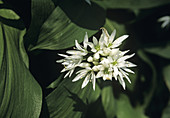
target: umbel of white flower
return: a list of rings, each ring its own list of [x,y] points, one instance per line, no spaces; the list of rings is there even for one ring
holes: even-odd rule
[[[83,45],[80,45],[76,39],[75,42],[75,49],[66,51],[67,55],[65,54],[58,54],[63,57],[65,58],[57,61],[58,63],[62,63],[63,66],[64,64],[64,68],[61,72],[67,72],[64,77],[64,78],[68,76],[71,77],[75,69],[76,68],[80,68],[80,70],[76,72],[76,77],[71,81],[74,82],[83,79],[82,87],[80,88],[84,88],[89,82],[92,82],[93,88],[95,90],[96,79],[110,80],[114,79],[119,81],[123,88],[124,90],[125,88],[125,83],[124,79],[128,79],[127,80],[130,84],[131,82],[128,76],[129,74],[127,73],[134,73],[133,71],[128,68],[133,67],[137,66],[136,65],[126,60],[134,56],[134,54],[128,55],[124,55],[130,50],[124,51],[120,51],[119,47],[122,43],[128,36],[129,35],[124,35],[116,39],[115,40],[116,30],[113,31],[111,35],[110,36],[105,28],[100,28],[102,29],[102,33],[98,41],[94,36],[91,42],[88,40],[88,36],[86,32],[83,43]]]

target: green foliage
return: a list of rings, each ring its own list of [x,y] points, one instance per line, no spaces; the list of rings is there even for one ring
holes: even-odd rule
[[[23,118],[24,117],[28,117],[37,118],[40,114],[42,102],[42,95],[41,88],[29,71],[28,66],[28,59],[24,46],[23,41],[23,37],[25,33],[25,29],[21,30],[17,28],[7,25],[2,22],[0,22],[0,99],[1,103],[0,110],[0,117],[2,118],[15,117]],[[5,10],[1,10],[3,16],[10,22],[10,20],[14,20],[18,19],[18,16],[13,12],[12,11],[3,9]]]
[[[170,86],[170,68],[169,63],[170,56],[169,35],[169,29],[161,29],[161,24],[157,22],[157,19],[169,13],[168,9],[170,4],[170,0],[120,0],[58,0],[31,0],[30,4],[14,2],[7,0],[0,1],[0,118],[57,118],[126,118],[158,118],[156,117],[168,118],[170,113],[170,102],[169,98]],[[63,53],[69,48],[73,48],[76,39],[80,43],[83,41],[85,33],[87,32],[89,39],[93,36],[99,37],[101,27],[105,27],[110,34],[116,28],[116,37],[126,34],[130,37],[125,41],[122,50],[130,49],[131,51],[136,53],[135,58],[131,61],[138,65],[134,70],[135,75],[128,75],[133,83],[126,82],[127,89],[123,90],[120,84],[116,80],[110,81],[97,80],[96,85],[96,90],[94,91],[90,82],[84,89],[80,89],[83,79],[73,83],[72,80],[75,76],[76,72],[71,77],[63,78],[64,74],[61,74],[62,65],[54,63],[61,58],[56,55],[59,53]],[[20,10],[21,6],[26,6],[25,9],[31,16],[25,14],[24,10]],[[30,19],[27,23],[25,19]]]

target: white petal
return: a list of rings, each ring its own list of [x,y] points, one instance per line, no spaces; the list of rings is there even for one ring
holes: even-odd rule
[[[92,52],[96,52],[97,50],[95,48],[94,44],[90,42],[87,42],[87,46],[88,44],[89,46],[90,47]]]
[[[91,40],[93,40],[93,44],[96,45],[98,45],[98,39],[97,41],[96,37],[92,37],[94,38]]]
[[[170,20],[170,16],[165,16],[160,18],[157,20],[160,22],[162,22]]]
[[[135,73],[131,70],[127,68],[121,68],[127,72],[134,74]]]
[[[117,76],[119,72],[118,73],[118,68],[114,66],[114,72],[113,73],[115,80],[117,80]]]
[[[63,54],[58,54],[58,55],[66,58],[70,56]]]
[[[112,44],[111,48],[113,48],[117,47],[122,44],[122,43],[128,36],[129,35],[124,35],[120,37],[115,40]]]
[[[138,66],[130,62],[126,61],[125,66],[128,67],[135,67]]]
[[[85,49],[87,49],[87,47],[88,37],[87,32],[86,32],[83,43]]]
[[[96,78],[99,78],[103,76],[104,75],[103,71],[99,71],[96,76]]]
[[[81,88],[83,88],[89,83],[90,79],[90,74],[88,74],[85,78],[84,80]]]
[[[98,52],[93,55],[95,60],[97,60],[101,57],[100,56]]]
[[[117,48],[115,49],[111,49],[110,54],[109,55],[113,56],[117,54],[119,51],[119,49]]]
[[[89,56],[87,59],[88,62],[93,62],[93,57]]]
[[[130,84],[131,82],[128,76],[127,75],[126,71],[125,73],[121,68],[120,70],[123,75],[128,81]]]
[[[135,54],[134,52],[133,54],[124,56],[118,59],[117,62],[120,62],[125,61],[125,60],[130,58],[134,56]]]
[[[65,61],[64,59],[59,59],[61,60],[56,60],[57,63],[61,63]]]
[[[114,39],[116,34],[116,30],[114,30],[111,35],[109,39],[109,43],[112,43]]]
[[[90,67],[92,65],[89,63],[84,62],[80,64],[79,63],[79,67],[86,68],[86,67]]]
[[[69,51],[66,51],[66,53],[74,55],[81,55],[82,53],[82,51],[71,50],[67,50]]]
[[[77,40],[75,40],[75,44],[77,49],[83,51],[85,50],[83,49],[82,49],[80,44],[79,44]]]
[[[74,69],[74,68],[71,70],[70,71],[69,77],[71,77],[72,73],[73,75]]]
[[[170,21],[164,21],[161,26],[163,28],[165,28],[170,22]]]
[[[131,50],[127,50],[119,53],[122,55],[122,56],[126,54],[126,53],[130,51]]]
[[[65,78],[69,75],[70,71],[69,71],[65,74],[64,78]]]
[[[95,75],[92,71],[91,75],[92,73],[91,78],[93,86],[93,90],[95,90],[95,86],[96,80]]]
[[[73,82],[77,81],[85,76],[87,73],[81,73],[77,75],[72,81]]]
[[[122,74],[119,72],[119,74],[118,79],[124,90],[125,90],[125,82],[124,82]]]

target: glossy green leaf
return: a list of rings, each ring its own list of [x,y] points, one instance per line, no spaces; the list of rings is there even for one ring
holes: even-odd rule
[[[167,65],[167,66],[163,68],[163,74],[165,82],[170,92],[170,65]]]
[[[19,16],[15,14],[15,12],[9,9],[0,9],[0,17],[2,17],[8,19],[16,19],[14,20],[19,19]],[[5,15],[8,14],[9,14],[10,12],[10,15]]]
[[[25,33],[25,30],[20,30],[16,28],[7,25],[0,21],[0,117],[3,118],[34,118],[38,118],[41,110],[42,98],[42,93],[41,88],[29,71],[28,66],[28,59],[24,46],[23,41],[23,37]],[[15,12],[6,12],[5,10],[5,17],[10,17],[10,19],[13,15],[17,15],[13,13]],[[15,16],[11,19],[15,19],[19,16]]]
[[[102,104],[104,108],[105,112],[107,118],[113,118],[115,115],[117,110],[116,107],[116,100],[113,95],[113,91],[112,88],[113,90],[112,86],[107,86],[103,88],[101,93],[102,99]]]
[[[117,118],[148,118],[144,113],[143,109],[142,109],[139,107],[133,107],[130,102],[127,96],[122,94],[121,94],[119,98],[116,103],[117,103]]]
[[[160,56],[164,58],[170,59],[170,52],[169,54],[170,50],[170,44],[165,45],[167,46],[157,47],[153,47],[147,48],[144,50],[150,53]]]
[[[88,107],[88,104],[95,101],[99,96],[100,95],[100,91],[99,87],[96,87],[96,90],[94,91],[93,92],[92,83],[90,83],[83,89],[81,89],[81,85],[83,81],[81,80],[78,81],[73,83],[71,80],[74,78],[72,77],[70,78],[66,78],[61,82],[60,83],[55,90],[46,97],[47,104],[49,112],[51,118],[68,117],[72,117],[79,118],[83,116],[84,116],[87,111]],[[97,86],[97,84],[95,85]]]
[[[72,2],[68,0],[65,0],[54,9],[42,26],[40,30],[40,35],[39,33],[38,39],[35,46],[31,47],[30,50],[41,49],[47,49],[54,50],[63,49],[74,46],[75,44],[75,40],[77,40],[81,43],[84,39],[84,36],[86,32],[88,33],[89,37],[96,33],[104,24],[105,15],[105,11],[101,8],[95,5],[91,6],[90,6],[84,1],[76,1]],[[43,7],[40,2],[40,4],[36,6],[38,7]],[[101,14],[99,15],[96,14]],[[97,23],[95,22],[98,21]]]
[[[94,2],[98,4],[104,8],[110,8],[115,9],[117,8],[122,9],[120,8],[128,9],[143,9],[155,7],[170,3],[170,1],[168,0],[160,0],[162,1],[154,0],[120,0],[122,1],[118,0],[91,0]]]

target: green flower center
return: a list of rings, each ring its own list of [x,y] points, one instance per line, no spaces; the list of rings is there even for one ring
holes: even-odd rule
[[[98,52],[100,49],[100,45],[96,45],[95,48]]]
[[[117,63],[117,61],[115,61],[111,64],[116,65]]]
[[[112,43],[110,43],[109,42],[108,47],[112,46]]]
[[[107,67],[104,71],[104,74],[109,74],[108,68]]]

